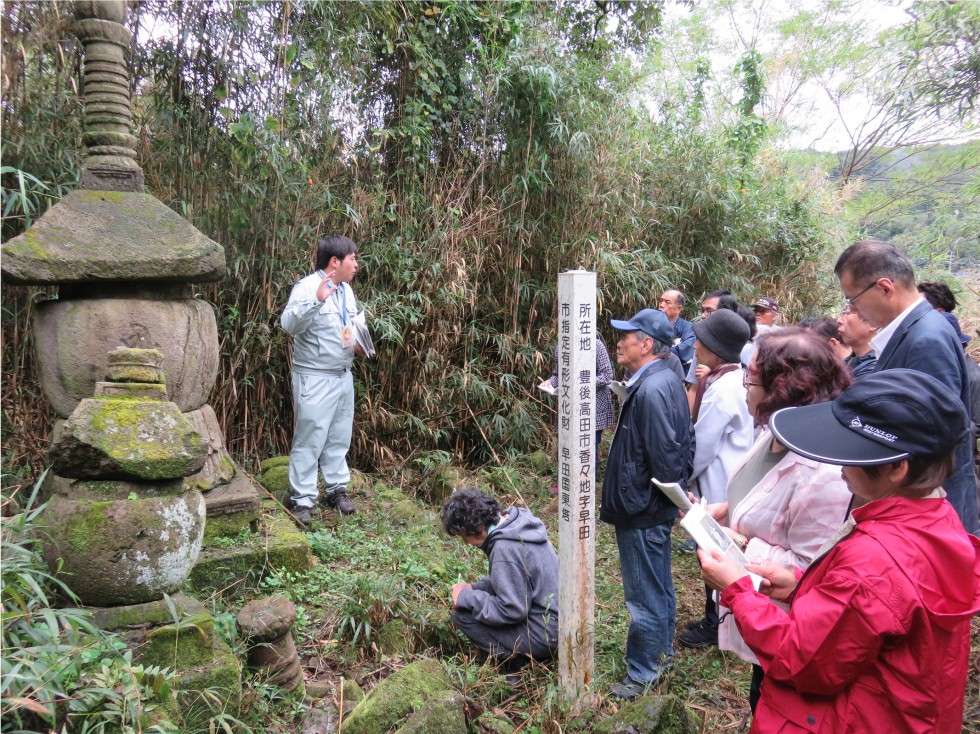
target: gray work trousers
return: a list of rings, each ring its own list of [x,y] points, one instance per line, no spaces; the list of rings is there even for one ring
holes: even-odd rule
[[[299,373],[295,371],[291,373],[295,422],[288,474],[294,506],[312,508],[317,501],[317,467],[323,475],[328,493],[349,483],[350,473],[346,459],[353,433],[354,393],[352,372],[348,371],[341,373]]]

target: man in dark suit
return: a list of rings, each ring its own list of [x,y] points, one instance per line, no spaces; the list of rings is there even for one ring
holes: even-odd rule
[[[686,301],[684,294],[677,290],[668,290],[661,295],[658,304],[659,310],[665,314],[673,330],[674,337],[672,347],[672,351],[680,360],[685,373],[687,373],[694,358],[694,343],[696,338],[692,323],[680,316]]]
[[[958,337],[944,318],[917,292],[912,266],[908,259],[891,244],[874,240],[862,240],[845,250],[834,267],[848,308],[880,329],[871,342],[878,357],[875,371],[897,368],[913,369],[934,376],[958,395],[970,416],[969,386],[964,355]],[[942,486],[968,532],[977,534],[980,529],[976,480],[972,465],[972,448],[965,433],[955,450],[955,470]]]

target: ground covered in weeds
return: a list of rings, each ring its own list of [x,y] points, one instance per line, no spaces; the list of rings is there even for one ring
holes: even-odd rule
[[[458,580],[472,580],[486,573],[486,559],[480,551],[442,533],[436,502],[428,498],[432,468],[386,477],[367,477],[352,493],[358,513],[344,518],[328,509],[319,509],[307,534],[317,563],[307,575],[274,575],[266,579],[256,594],[281,593],[292,599],[300,610],[295,632],[308,681],[334,682],[334,698],[340,699],[341,679],[354,679],[365,691],[400,667],[423,656],[440,660],[467,699],[472,732],[489,732],[489,720],[506,715],[518,731],[548,733],[590,731],[595,717],[613,712],[618,704],[606,695],[609,686],[623,675],[622,661],[628,618],[623,600],[614,532],[608,525],[598,525],[596,567],[596,690],[602,705],[583,717],[573,717],[561,696],[554,666],[536,664],[524,670],[516,686],[453,630],[449,622],[450,586]],[[674,666],[656,692],[675,694],[702,719],[704,732],[747,732],[750,719],[748,704],[750,667],[735,656],[714,648],[689,650],[675,642]],[[486,470],[462,477],[464,483],[494,494],[504,507],[514,504],[526,506],[545,521],[557,546],[557,500],[548,492],[554,478],[525,467]],[[253,678],[248,683],[241,721],[268,731],[292,731],[303,708],[299,702],[280,699],[274,689]],[[673,533],[673,574],[678,597],[677,628],[703,615],[703,588],[695,556],[681,549],[687,534],[678,527]],[[968,685],[964,731],[980,731],[980,697],[979,693],[980,627],[975,620],[971,675]]]

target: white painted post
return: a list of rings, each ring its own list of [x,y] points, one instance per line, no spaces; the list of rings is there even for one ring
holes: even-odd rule
[[[581,703],[594,674],[595,538],[595,466],[598,448],[595,444],[596,338],[596,273],[577,270],[559,274],[558,291],[558,384],[557,388],[559,496],[559,683],[567,700]]]

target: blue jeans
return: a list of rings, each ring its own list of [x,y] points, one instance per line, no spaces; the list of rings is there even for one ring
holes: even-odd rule
[[[673,656],[673,641],[676,611],[676,597],[671,575],[670,523],[664,523],[650,528],[636,529],[615,528],[620,557],[622,578],[626,604],[631,616],[626,647],[627,675],[640,684],[653,684],[669,664]]]

